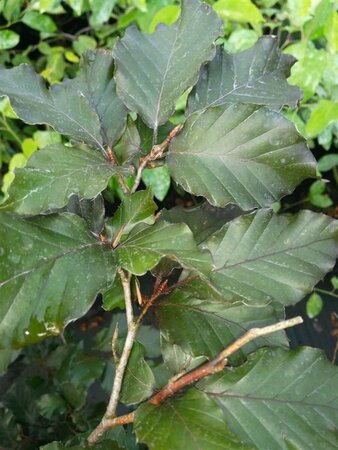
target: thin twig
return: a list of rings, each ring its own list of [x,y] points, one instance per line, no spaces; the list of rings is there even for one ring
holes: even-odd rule
[[[243,335],[227,347],[212,360],[203,364],[180,378],[170,382],[157,393],[149,399],[149,403],[156,406],[182,389],[202,379],[207,376],[220,372],[224,368],[228,361],[228,357],[256,338],[292,327],[303,323],[303,319],[299,316],[280,322],[276,324],[260,328],[253,328],[249,330]],[[106,422],[106,426],[105,430],[126,423],[132,423],[134,420],[134,412],[117,418]]]
[[[276,332],[303,323],[303,319],[299,316],[297,317],[268,326],[261,328],[252,328],[234,342],[227,347],[212,360],[195,369],[173,383],[169,383],[150,399],[150,404],[157,405],[183,388],[209,375],[214,374],[222,370],[228,362],[227,358],[240,349],[245,345],[258,337]]]
[[[117,408],[123,380],[125,372],[136,335],[137,327],[134,321],[131,292],[130,286],[131,274],[120,269],[119,272],[123,288],[126,308],[127,328],[127,334],[123,350],[116,368],[115,376],[112,391],[105,415],[99,424],[89,437],[88,440],[89,445],[94,445],[102,434],[107,430],[107,422],[115,418]]]
[[[143,309],[136,322],[137,326],[140,326],[142,321],[150,308],[151,307],[152,307],[159,296],[167,293],[167,288],[168,280],[165,280],[164,282],[159,285],[152,295],[147,301],[145,304]]]
[[[160,144],[154,144],[150,152],[144,157],[140,159],[140,163],[137,171],[135,181],[133,186],[130,193],[134,193],[137,189],[141,181],[142,173],[145,167],[151,162],[162,157],[164,152],[174,138],[180,131],[182,129],[182,125],[178,125],[172,130],[164,141]]]
[[[335,347],[333,354],[332,361],[333,364],[335,364],[337,358],[338,348],[338,339],[337,339]]]
[[[117,345],[119,330],[119,326],[117,321],[116,326],[113,334],[112,341],[112,353],[115,365],[117,365],[119,360],[117,349]]]

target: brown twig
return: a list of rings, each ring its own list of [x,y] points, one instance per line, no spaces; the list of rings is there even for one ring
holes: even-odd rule
[[[157,405],[183,388],[209,375],[214,374],[222,370],[228,362],[227,358],[240,349],[245,345],[255,339],[261,336],[283,330],[287,328],[292,327],[303,322],[302,318],[300,316],[272,325],[261,328],[252,328],[218,354],[215,358],[183,376],[179,379],[171,383],[169,383],[150,399],[150,404]]]
[[[227,358],[240,349],[245,345],[258,337],[273,333],[303,323],[303,319],[299,316],[268,326],[261,328],[253,328],[249,330],[243,335],[227,347],[212,360],[203,364],[180,378],[170,382],[157,393],[149,399],[149,403],[156,406],[182,389],[185,388],[207,376],[215,374],[221,371],[226,365],[228,361]],[[130,423],[134,422],[134,413],[130,413],[130,414],[116,418],[112,420],[106,420],[104,431],[121,424]]]
[[[131,190],[131,193],[134,193],[137,189],[140,183],[143,171],[146,166],[153,161],[162,157],[164,152],[174,138],[180,131],[182,129],[182,125],[177,125],[169,134],[165,140],[161,144],[157,144],[153,145],[152,149],[146,156],[140,159],[140,163],[137,172],[134,184]]]
[[[143,309],[140,314],[136,322],[137,326],[139,326],[143,320],[148,311],[154,304],[160,295],[165,294],[167,291],[168,280],[165,280],[164,282],[160,284],[151,296],[144,305]]]

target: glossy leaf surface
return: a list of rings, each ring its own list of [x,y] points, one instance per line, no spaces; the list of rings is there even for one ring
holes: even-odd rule
[[[198,244],[205,240],[223,226],[227,222],[237,217],[241,214],[241,210],[237,206],[230,205],[225,208],[216,208],[205,202],[203,204],[192,208],[185,208],[181,206],[174,207],[169,210],[163,209],[161,212],[160,218],[172,223],[186,223],[192,231],[195,239]]]
[[[203,355],[213,359],[220,351],[250,328],[261,327],[274,323],[283,318],[282,308],[277,312],[273,305],[268,305],[263,309],[238,303],[232,304],[219,298],[213,298],[209,295],[199,295],[190,291],[189,284],[176,290],[158,305],[158,316],[161,332],[171,345],[179,345],[183,351],[194,357]],[[280,332],[256,340],[244,347],[244,349],[236,354],[236,361],[256,349],[263,346],[289,346],[284,332]]]
[[[259,39],[255,45],[247,50],[234,54],[229,54],[224,51],[221,46],[217,47],[216,57],[209,63],[202,67],[197,85],[193,89],[188,100],[188,114],[198,110],[227,103],[246,103],[270,106],[276,108],[286,104],[292,107],[296,106],[302,96],[301,92],[298,87],[289,85],[286,80],[290,74],[290,69],[296,60],[291,56],[282,54],[278,48],[278,42],[276,38],[267,36]]]
[[[236,369],[227,370],[201,383],[201,389],[220,405],[229,428],[243,441],[259,449],[267,448],[279,450],[308,448],[334,450],[337,446],[337,433],[338,407],[336,399],[336,388],[338,381],[338,372],[320,351],[305,347],[290,351],[279,349],[263,349],[252,355],[247,363]]]
[[[182,131],[172,142],[167,160],[172,177],[187,191],[195,195],[202,195],[213,205],[222,207],[231,202],[246,210],[258,207],[268,207],[285,195],[292,192],[301,181],[308,177],[315,176],[315,159],[308,149],[304,140],[298,133],[294,125],[281,115],[266,108],[247,104],[228,104],[192,114],[186,122]]]
[[[29,215],[37,214],[52,209],[64,207],[68,202],[70,197],[75,194],[81,198],[94,198],[106,187],[110,177],[115,174],[129,174],[128,169],[115,166],[98,151],[91,149],[68,147],[61,144],[54,144],[34,153],[24,168],[16,170],[14,180],[9,191],[9,198],[4,207],[8,210],[14,211],[20,214]]]
[[[211,259],[209,253],[199,250],[194,240],[193,235],[187,225],[183,224],[172,224],[162,221],[151,226],[140,224],[134,227],[125,240],[117,247],[116,251],[117,261],[120,266],[136,275],[142,275],[156,266],[162,258],[167,257],[176,261],[183,267],[198,271],[203,274],[210,274],[211,264]]]
[[[113,239],[119,230],[123,231],[123,235],[128,234],[130,231],[137,223],[142,222],[153,223],[155,219],[154,214],[157,208],[156,204],[153,200],[151,190],[138,191],[130,195],[125,195],[119,208],[116,212],[112,219],[108,220],[107,225],[107,230],[108,238]]]
[[[154,406],[149,404],[144,404],[139,407],[136,413],[134,428],[139,441],[147,444],[150,450],[185,450],[189,449],[208,450],[237,450],[249,448],[241,444],[232,434],[227,427],[220,408],[209,398],[204,394],[194,389],[192,389],[180,397],[171,399],[158,406]]]
[[[121,135],[126,124],[127,111],[125,107],[117,96],[115,90],[115,83],[113,79],[113,58],[108,52],[101,51],[96,53],[89,52],[84,56],[82,70],[76,78],[72,80],[65,79],[62,84],[54,84],[47,90],[44,79],[35,72],[31,66],[24,64],[11,69],[0,68],[0,96],[5,95],[9,97],[12,107],[20,118],[29,124],[49,124],[57,131],[84,142],[96,148],[101,148],[105,144],[111,146]]]
[[[141,402],[150,396],[153,391],[155,383],[155,379],[151,369],[144,358],[144,349],[142,345],[137,342],[135,342],[131,353],[123,380],[123,383],[121,393],[121,402],[128,405]]]
[[[85,314],[95,299],[97,293],[108,288],[115,276],[115,264],[111,248],[106,247],[90,233],[84,220],[72,214],[66,214],[43,216],[27,219],[8,213],[0,213],[0,220],[2,231],[0,238],[1,264],[0,295],[2,299],[0,309],[0,340],[2,347],[17,346],[37,341],[49,335],[59,334],[67,323]]]
[[[141,33],[136,27],[128,28],[123,38],[117,42],[113,52],[117,67],[116,80],[118,93],[130,110],[137,112],[148,125],[156,130],[158,126],[166,122],[174,111],[175,102],[184,92],[187,88],[195,84],[201,64],[213,58],[215,52],[213,42],[223,33],[220,19],[210,6],[197,0],[183,0],[181,17],[173,26],[159,25],[155,33],[149,35]]]
[[[277,216],[268,210],[262,210],[255,213],[243,216],[227,224],[208,241],[207,245],[213,257],[214,265],[212,280],[215,285],[229,302],[241,301],[249,305],[269,305],[271,301],[286,305],[294,304],[303,298],[305,294],[311,291],[316,283],[333,267],[338,253],[338,223],[327,216],[307,211],[303,211],[294,216],[284,215]]]

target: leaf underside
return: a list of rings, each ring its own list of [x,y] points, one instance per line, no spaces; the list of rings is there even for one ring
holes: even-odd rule
[[[1,264],[0,295],[1,299],[0,310],[0,341],[2,347],[17,347],[40,340],[50,335],[59,334],[67,323],[85,314],[94,301],[97,293],[108,288],[115,276],[115,263],[112,250],[106,247],[90,233],[84,220],[73,214],[64,213],[59,215],[42,216],[29,219],[3,212],[0,216],[0,223],[3,231],[0,236],[0,258]]]
[[[268,207],[285,195],[291,193],[298,184],[306,178],[315,176],[316,161],[306,145],[305,141],[298,133],[294,125],[280,114],[263,107],[246,104],[227,104],[191,115],[186,122],[181,133],[172,141],[167,159],[170,172],[174,180],[190,193],[203,196],[213,205],[223,207],[229,203],[236,204],[244,210],[260,207]]]

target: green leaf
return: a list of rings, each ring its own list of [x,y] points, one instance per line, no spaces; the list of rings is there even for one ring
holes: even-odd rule
[[[142,181],[147,187],[151,187],[151,189],[155,196],[159,201],[163,201],[167,194],[169,190],[171,181],[168,169],[166,165],[154,168],[144,169],[142,173]]]
[[[75,214],[83,218],[87,223],[88,227],[95,235],[99,235],[103,228],[104,224],[105,212],[103,196],[100,194],[92,199],[79,199],[77,196],[73,195],[69,198],[69,201],[65,208],[63,208],[63,211]]]
[[[276,108],[286,104],[293,107],[297,105],[302,95],[300,90],[296,87],[288,85],[286,79],[290,74],[290,69],[296,60],[289,55],[283,55],[278,48],[278,39],[266,36],[259,39],[253,47],[238,54],[228,54],[218,45],[216,55],[213,61],[202,67],[197,85],[193,89],[188,99],[188,113],[211,106],[215,106],[231,102],[247,103],[264,105]]]
[[[195,358],[188,354],[184,352],[180,346],[173,344],[168,341],[161,334],[161,350],[164,362],[166,366],[169,370],[171,374],[175,375],[185,373],[190,371],[194,369],[203,363],[206,362],[207,358],[203,356],[200,356]]]
[[[318,293],[313,293],[309,298],[306,303],[306,312],[309,318],[312,319],[319,315],[321,312],[323,308],[323,301],[320,295],[316,294]]]
[[[12,107],[20,118],[28,123],[35,124],[48,124],[61,133],[69,135],[94,147],[103,149],[103,144],[110,146],[121,137],[126,122],[127,110],[117,96],[115,90],[115,83],[113,79],[113,60],[109,52],[99,51],[95,53],[90,52],[83,57],[82,69],[74,80],[65,80],[62,84],[54,85],[48,90],[43,79],[29,66],[24,64],[11,69],[0,68],[0,95],[5,95],[9,97]]]
[[[301,28],[305,22],[309,20],[314,12],[316,7],[320,0],[287,0],[287,9],[288,15],[292,24],[299,28]]]
[[[138,113],[147,124],[156,131],[160,125],[166,122],[174,111],[176,100],[183,94],[186,89],[195,84],[201,64],[214,56],[214,40],[223,34],[220,20],[210,6],[197,0],[183,0],[181,17],[175,24],[169,27],[165,25],[159,26],[153,35],[142,34],[136,27],[128,28],[123,38],[117,42],[113,52],[117,67],[116,77],[117,91],[129,109]]]
[[[20,352],[10,349],[0,349],[0,376],[3,375],[6,371],[8,366],[16,359]],[[0,435],[1,437],[1,432]]]
[[[135,156],[139,154],[141,150],[141,143],[139,134],[136,126],[134,122],[129,118],[127,122],[127,126],[120,140],[115,144],[113,149],[114,155],[116,159],[119,164],[130,164],[135,157]]]
[[[296,85],[304,91],[304,100],[309,99],[315,92],[321,80],[327,65],[327,52],[323,49],[307,48],[304,58],[300,59],[293,67],[291,71],[291,75],[288,80],[292,85]]]
[[[81,35],[75,40],[74,40],[72,44],[75,52],[79,55],[81,55],[86,52],[91,50],[95,50],[97,46],[97,42],[96,41],[93,37],[85,35]]]
[[[326,184],[324,181],[320,180],[316,180],[315,182],[311,184],[309,191],[309,199],[312,204],[321,208],[326,208],[332,206],[333,202],[327,194],[325,194],[326,188]]]
[[[199,244],[207,239],[211,235],[221,228],[226,223],[242,214],[241,210],[237,206],[230,205],[225,208],[216,208],[205,202],[203,204],[189,209],[182,206],[175,207],[169,210],[163,209],[161,211],[160,219],[164,220],[171,223],[183,223],[187,224],[193,233],[196,243]]]
[[[15,32],[11,30],[3,30],[1,31],[0,32],[0,50],[2,50],[9,49],[14,47],[19,43],[20,39],[20,35]]]
[[[239,303],[232,303],[222,299],[208,295],[199,294],[190,290],[189,283],[181,288],[174,291],[171,295],[160,302],[157,311],[161,332],[166,340],[172,345],[177,345],[186,353],[194,357],[201,356],[214,357],[223,349],[247,330],[254,327],[261,327],[275,323],[279,320],[285,318],[281,307],[276,314],[276,307],[268,304],[264,309]],[[289,347],[285,332],[277,333],[255,340],[236,354],[236,362],[245,355],[262,346],[280,346]]]
[[[333,169],[334,167],[338,166],[338,154],[337,154],[331,153],[333,154],[329,154],[322,157],[318,160],[318,170],[321,172],[326,172]]]
[[[13,22],[18,19],[20,15],[20,11],[23,1],[24,0],[6,0],[5,3],[3,7],[3,14],[7,22]]]
[[[17,346],[38,341],[47,336],[61,333],[65,325],[86,313],[94,301],[97,293],[108,288],[115,276],[115,265],[112,251],[93,236],[82,219],[72,214],[66,214],[43,216],[28,219],[8,213],[0,213],[0,222],[2,229],[0,237],[1,272],[0,289],[1,304],[0,309],[0,341],[2,347]]]
[[[292,192],[299,183],[306,178],[316,175],[315,167],[316,163],[304,140],[297,131],[294,125],[280,114],[263,107],[246,104],[227,104],[191,114],[181,132],[172,142],[167,158],[169,170],[173,179],[191,194],[204,196],[211,204],[222,207],[230,203],[236,204],[245,211],[256,207],[268,207],[285,195]]]
[[[116,0],[109,0],[111,1],[103,0],[88,0],[91,8],[92,14],[89,20],[90,25],[93,27],[98,27],[109,20],[116,2]]]
[[[116,277],[112,285],[105,293],[103,299],[103,303],[102,307],[107,311],[115,310],[116,308],[123,309],[125,308],[125,304],[124,293],[120,277]]]
[[[160,9],[154,16],[150,24],[149,29],[149,33],[153,33],[158,25],[158,24],[162,23],[168,25],[170,25],[174,23],[179,17],[181,10],[181,8],[177,5],[169,5]]]
[[[94,198],[105,189],[111,176],[115,174],[129,174],[128,170],[114,165],[99,152],[91,149],[68,147],[61,144],[46,147],[35,153],[29,160],[26,167],[16,170],[14,180],[9,191],[9,198],[2,208],[26,215],[32,215],[47,211],[51,209],[61,208],[68,203],[70,196],[77,195],[81,198]]]
[[[240,29],[231,33],[229,38],[224,44],[224,49],[230,53],[235,53],[243,51],[251,47],[256,43],[259,36],[254,30],[244,29]]]
[[[47,419],[51,419],[55,415],[63,414],[67,409],[67,404],[63,398],[59,394],[55,393],[48,393],[41,396],[37,401],[37,407],[40,414]]]
[[[314,110],[313,110],[307,123],[305,129],[308,136],[311,137],[316,136],[322,132],[333,122],[338,120],[338,102],[334,102],[330,100],[322,99],[318,103]]]
[[[204,394],[195,389],[191,389],[182,396],[169,400],[158,406],[154,406],[150,404],[143,404],[137,409],[135,418],[134,427],[135,432],[139,441],[146,444],[150,450],[185,450],[190,449],[219,450],[223,449],[230,450],[243,450],[250,447],[243,446],[239,440],[234,436],[228,428],[223,418],[222,412],[218,405]]]
[[[332,285],[334,289],[334,290],[338,289],[338,277],[334,276],[330,278],[332,279],[330,280]]]
[[[33,29],[41,32],[50,33],[57,31],[57,27],[55,23],[51,17],[47,15],[42,14],[37,11],[29,10],[31,11],[27,11],[21,20],[23,23]]]
[[[41,447],[40,446],[40,450],[84,450],[88,448],[87,444],[71,446],[62,444],[62,443],[54,441],[54,442],[48,444]],[[125,448],[126,447],[120,447],[115,441],[109,440],[103,440],[96,444],[95,445],[95,450],[121,450]]]
[[[141,222],[154,223],[155,219],[154,214],[157,209],[157,205],[153,200],[152,192],[149,190],[139,191],[129,195],[125,195],[119,208],[113,217],[107,221],[107,239],[113,239],[122,226],[124,226],[123,233],[126,234],[137,224]]]
[[[207,246],[211,252],[214,260],[214,269],[211,278],[214,284],[222,293],[225,299],[234,302],[242,301],[245,305],[266,305],[275,302],[285,305],[295,304],[305,296],[314,286],[333,266],[338,253],[338,224],[327,216],[309,211],[303,211],[293,216],[283,215],[276,216],[270,210],[262,210],[255,213],[243,216],[228,223],[207,242]]]
[[[144,224],[136,225],[132,230],[127,237],[115,250],[118,265],[136,275],[142,275],[156,266],[162,258],[167,257],[178,262],[182,267],[198,271],[203,274],[209,274],[211,266],[210,255],[206,252],[199,250],[194,240],[193,235],[187,225],[183,224],[172,224],[162,221],[149,226]]]
[[[253,4],[251,0],[219,0],[214,3],[213,7],[223,20],[229,20],[237,22],[248,22],[253,24],[265,21],[259,9]]]
[[[252,355],[247,363],[236,369],[225,369],[224,372],[209,379],[201,384],[201,389],[222,408],[228,427],[245,443],[259,449],[272,449],[277,450],[309,448],[309,443],[316,449],[334,450],[337,446],[337,433],[338,407],[335,396],[338,379],[338,369],[330,363],[321,351],[305,347],[290,351],[279,349],[263,349]]]
[[[135,342],[129,359],[123,381],[120,399],[124,404],[128,405],[138,403],[149,397],[153,391],[155,383],[155,379],[151,369],[144,359],[144,347],[137,342]]]
[[[86,401],[87,393],[88,389],[96,380],[100,378],[105,367],[105,362],[101,357],[88,354],[83,347],[83,341],[76,344],[67,344],[67,346],[59,346],[50,354],[44,363],[47,369],[52,370],[57,381],[57,385],[61,394],[71,406],[77,409],[83,407]]]

